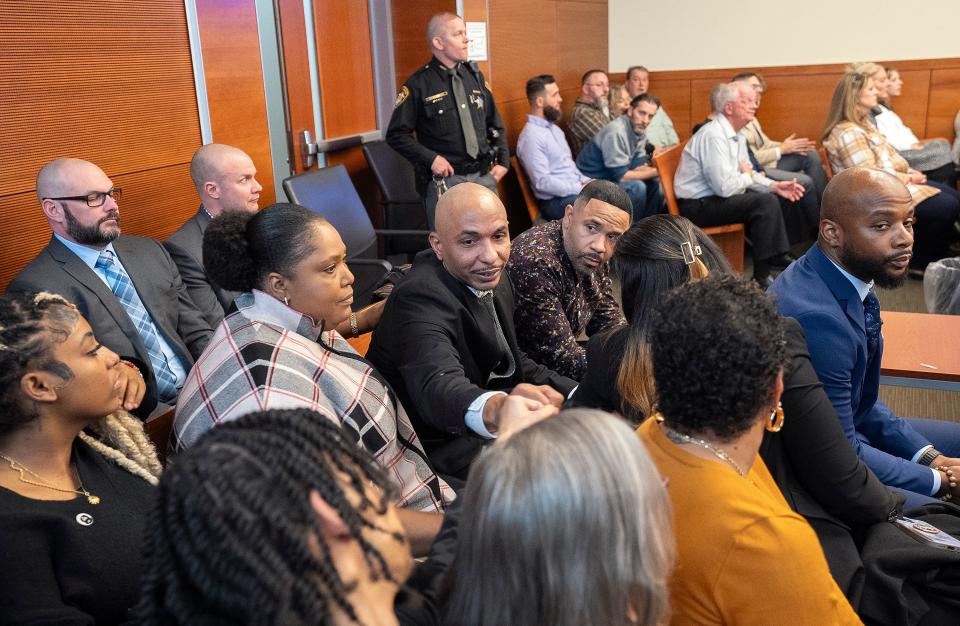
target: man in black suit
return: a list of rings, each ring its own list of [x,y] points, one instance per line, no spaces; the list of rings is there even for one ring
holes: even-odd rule
[[[432,249],[419,253],[409,274],[390,295],[366,356],[394,387],[438,473],[462,479],[484,441],[496,437],[502,407],[508,392],[558,407],[576,383],[534,362],[519,350],[513,323],[514,297],[509,277],[503,275],[511,248],[505,209],[495,194],[478,184],[462,183],[443,195],[437,205],[436,228],[429,236]]]
[[[224,211],[258,211],[259,192],[263,189],[256,179],[256,168],[251,158],[240,149],[224,144],[208,144],[198,149],[191,162],[190,173],[201,200],[198,212],[166,239],[163,244],[176,264],[190,296],[208,324],[212,327],[220,323],[238,293],[219,288],[204,271],[202,249],[204,232],[211,219]]]
[[[44,166],[38,175],[37,190],[43,212],[53,232],[52,240],[10,283],[8,291],[30,292],[45,291],[60,294],[75,304],[90,324],[98,341],[125,359],[135,362],[140,369],[120,368],[129,380],[123,406],[142,417],[148,416],[158,403],[172,404],[194,360],[207,345],[212,332],[189,297],[174,263],[159,243],[149,238],[121,236],[119,206],[120,191],[98,166],[80,159],[58,159]],[[142,402],[134,391],[141,374],[147,383]]]

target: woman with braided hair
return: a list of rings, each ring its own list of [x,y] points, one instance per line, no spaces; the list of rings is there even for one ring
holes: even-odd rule
[[[332,420],[303,407],[251,414],[216,427],[175,460],[162,479],[145,548],[146,569],[137,617],[144,625],[209,624],[396,624],[393,599],[412,568],[411,553],[395,508],[396,489],[381,466]]]
[[[136,601],[141,561],[139,547],[146,516],[161,467],[139,421],[121,410],[121,363],[116,354],[98,343],[87,323],[73,305],[58,295],[42,294],[0,297],[0,560],[4,565],[0,596],[0,623],[113,624],[128,620],[128,610]]]

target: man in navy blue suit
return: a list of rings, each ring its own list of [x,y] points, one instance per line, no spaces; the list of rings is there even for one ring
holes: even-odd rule
[[[886,485],[908,492],[907,507],[930,502],[930,497],[960,498],[960,488],[950,475],[960,476],[960,429],[959,423],[897,417],[878,397],[880,369],[883,346],[879,306],[873,287],[897,288],[905,278],[912,253],[914,206],[906,186],[890,173],[862,168],[850,168],[833,177],[823,196],[817,244],[776,279],[770,289],[776,296],[781,314],[798,319],[806,335],[814,367],[855,450]]]

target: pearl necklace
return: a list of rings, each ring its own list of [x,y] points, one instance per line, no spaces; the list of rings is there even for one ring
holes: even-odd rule
[[[100,498],[86,490],[83,484],[78,470],[74,470],[81,489],[67,489],[54,486],[44,482],[40,476],[17,461],[0,453],[0,458],[8,462],[12,470],[18,472],[20,481],[24,483],[66,493],[73,493],[85,496],[91,505],[96,505],[100,503]],[[24,477],[24,471],[37,479],[37,481],[33,481]]]
[[[697,439],[678,432],[664,425],[665,432],[668,438],[674,443],[682,443],[696,445],[706,449],[730,466],[742,477],[746,477],[746,472],[726,453],[721,449],[701,439]]]

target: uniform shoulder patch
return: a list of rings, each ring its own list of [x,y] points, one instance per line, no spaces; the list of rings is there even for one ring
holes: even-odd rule
[[[400,106],[407,98],[411,94],[409,89],[405,84],[401,89],[397,95],[395,102],[395,108]]]
[[[485,87],[488,91],[492,92],[492,88],[489,82],[485,80],[484,79],[484,85]]]

